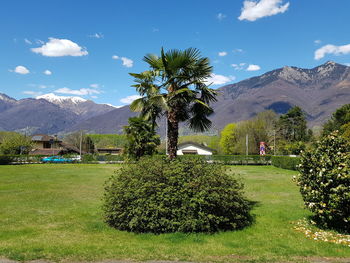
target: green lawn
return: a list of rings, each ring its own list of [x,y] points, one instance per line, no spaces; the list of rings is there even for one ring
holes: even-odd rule
[[[303,262],[304,257],[350,257],[350,247],[306,239],[303,234],[294,231],[291,222],[310,215],[303,208],[301,198],[297,188],[291,179],[295,172],[264,166],[232,166],[231,171],[239,175],[246,184],[246,193],[251,200],[258,202],[253,211],[256,216],[256,222],[251,226],[241,231],[220,233],[212,235],[200,234],[165,234],[161,235],[145,234],[138,235],[111,229],[102,222],[100,208],[104,182],[119,166],[111,165],[50,165],[0,166],[0,257],[18,260],[46,259],[54,261],[92,261],[113,259],[126,260],[169,260],[235,262],[239,261],[260,262],[286,261],[291,262]]]

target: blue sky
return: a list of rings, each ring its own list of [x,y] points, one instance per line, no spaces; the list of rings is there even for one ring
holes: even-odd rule
[[[115,105],[127,104],[136,94],[129,72],[140,72],[148,68],[141,58],[148,53],[159,53],[162,46],[166,49],[195,47],[200,49],[203,55],[209,57],[215,69],[211,81],[218,87],[264,73],[286,65],[311,68],[330,60],[345,64],[350,63],[350,33],[349,20],[350,0],[263,0],[247,1],[241,0],[219,1],[206,0],[148,1],[113,1],[101,0],[97,1],[63,0],[58,1],[30,0],[17,1],[3,0],[0,4],[0,91],[17,99],[49,93],[65,96],[79,96],[100,103],[109,103]]]

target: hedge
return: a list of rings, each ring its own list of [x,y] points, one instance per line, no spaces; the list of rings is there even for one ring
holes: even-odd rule
[[[271,156],[247,155],[211,155],[207,156],[201,155],[179,155],[178,158],[181,159],[190,159],[195,158],[208,161],[209,162],[227,165],[267,165],[271,164]],[[46,156],[38,155],[0,155],[0,164],[19,163],[36,163],[41,162],[41,159]],[[96,163],[101,162],[112,163],[116,163],[124,161],[126,157],[122,155],[110,155],[86,154],[82,156],[82,163]],[[165,157],[165,155],[154,155],[154,159],[161,159]]]
[[[271,161],[271,163],[273,166],[285,169],[293,170],[297,170],[297,166],[300,162],[300,157],[279,156],[278,156],[272,156]]]
[[[104,155],[92,154],[86,154],[82,156],[82,163],[94,163],[103,162],[112,163],[124,161],[124,158],[126,158],[122,155],[112,155],[108,154]]]
[[[178,155],[177,157],[180,159],[190,159],[195,158],[205,160],[210,162],[223,164],[228,165],[269,165],[271,162],[271,156],[249,155],[190,155]],[[122,155],[104,155],[88,154],[83,156],[82,162],[87,163],[103,161],[109,163],[118,162],[126,160],[126,157]],[[161,159],[165,157],[165,155],[159,155],[154,155],[155,160],[157,158]]]
[[[181,160],[192,159],[198,159],[208,161],[206,162],[228,165],[269,165],[271,162],[271,156],[249,155],[195,155],[178,155],[177,158]],[[165,155],[155,155],[154,158],[157,159],[161,159],[165,157]]]
[[[0,155],[0,165],[4,165],[14,163],[18,164],[25,163],[37,163],[41,162],[41,159],[46,156],[40,155]]]

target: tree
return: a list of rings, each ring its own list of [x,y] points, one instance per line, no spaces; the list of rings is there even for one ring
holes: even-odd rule
[[[142,97],[134,101],[131,105],[132,110],[141,112],[140,116],[150,121],[155,128],[157,119],[164,115],[167,120],[167,133],[169,158],[174,159],[176,155],[180,122],[187,121],[191,130],[202,132],[208,130],[211,126],[211,122],[207,117],[214,111],[208,104],[216,100],[216,92],[208,87],[207,80],[211,76],[212,68],[209,63],[209,59],[205,57],[201,57],[199,50],[194,48],[190,48],[183,51],[174,49],[166,52],[166,54],[162,48],[160,56],[149,54],[145,56],[143,60],[150,66],[149,70],[138,74],[134,73],[129,73],[134,77],[137,84],[133,85]]]
[[[1,132],[0,135],[0,153],[2,154],[13,155],[27,153],[30,151],[33,145],[31,140],[30,139],[30,138],[18,133],[12,132]]]
[[[220,147],[224,154],[234,154],[237,140],[235,129],[236,129],[236,124],[234,123],[229,123],[231,124],[227,124],[221,132],[220,140],[219,145],[220,143]]]
[[[125,146],[125,153],[130,157],[134,158],[138,160],[141,157],[145,155],[151,155],[155,153],[158,145],[160,145],[160,139],[153,128],[153,124],[149,122],[140,117],[133,117],[128,120],[129,125],[124,127],[124,131],[126,135],[127,142]]]
[[[78,131],[78,132],[71,133],[64,137],[64,142],[65,142],[76,147],[76,148],[80,149],[80,142],[82,151],[84,151],[88,153],[93,153],[95,149],[95,148],[94,144],[92,140],[86,133],[82,131]]]
[[[346,125],[350,123],[350,104],[345,104],[334,112],[330,120],[324,124],[323,128],[322,135],[325,136],[336,130],[340,131],[341,134],[345,132],[348,128]]]
[[[350,144],[336,132],[323,137],[321,141],[317,142],[314,149],[303,152],[299,166],[299,173],[297,180],[306,207],[314,213],[316,221],[324,227],[331,227],[346,231],[350,234],[350,197],[349,193],[350,185]]]
[[[307,124],[305,115],[300,107],[296,106],[292,108],[285,114],[280,116],[280,118],[277,124],[279,135],[284,139],[289,142],[304,141],[306,141],[308,137],[307,132]]]
[[[235,131],[236,140],[234,148],[235,153],[246,154],[246,137],[248,134],[248,153],[253,154],[259,154],[259,146],[260,142],[264,142],[268,145],[273,145],[274,135],[274,131],[277,119],[277,114],[270,110],[258,113],[256,116],[249,120],[240,122],[236,124]]]

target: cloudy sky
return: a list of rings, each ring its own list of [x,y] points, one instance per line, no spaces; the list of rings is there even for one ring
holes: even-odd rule
[[[16,98],[34,97],[49,93],[65,96],[79,96],[100,103],[108,103],[119,106],[127,104],[137,97],[129,72],[140,72],[148,68],[142,60],[146,53],[159,53],[162,46],[166,49],[195,47],[200,49],[203,55],[209,57],[214,68],[214,72],[210,81],[216,87],[246,79],[286,65],[311,68],[330,60],[345,64],[350,64],[350,33],[349,20],[350,0],[231,0],[223,1],[202,0],[152,1],[64,0],[57,1],[29,0],[3,0],[0,4],[0,92]]]

